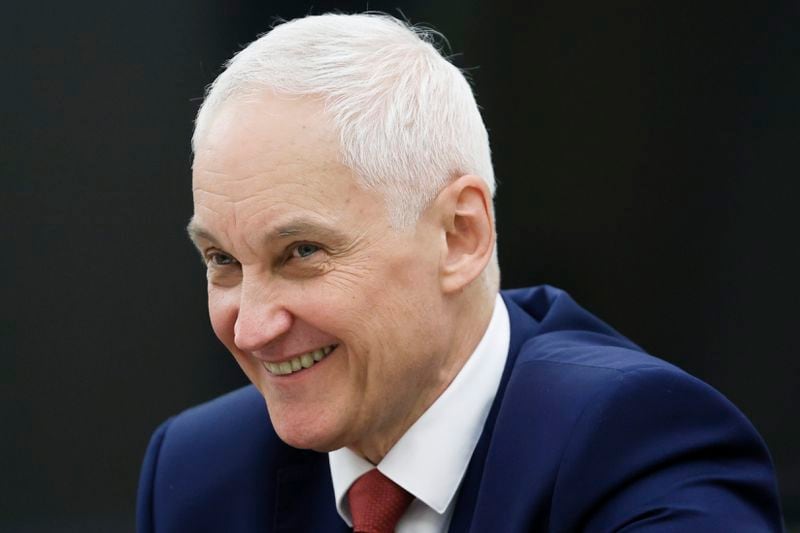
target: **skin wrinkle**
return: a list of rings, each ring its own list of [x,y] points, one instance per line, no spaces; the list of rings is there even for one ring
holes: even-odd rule
[[[355,235],[349,243],[344,242],[345,237],[334,230],[315,223],[316,222],[297,219],[284,224],[280,223],[279,227],[273,230],[266,231],[260,240],[267,245],[272,241],[284,241],[290,238],[310,241],[323,240],[332,244],[328,252],[331,256],[336,257],[344,256],[351,252],[363,240],[365,233]],[[198,250],[203,255],[202,239],[209,241],[224,252],[226,247],[220,245],[219,240],[208,230],[198,225],[196,220],[191,220],[187,228],[187,232]],[[331,265],[330,269],[335,268]]]
[[[195,188],[194,190],[193,188],[193,193],[200,193],[218,196],[225,198],[224,195],[205,190],[199,189],[200,188]]]

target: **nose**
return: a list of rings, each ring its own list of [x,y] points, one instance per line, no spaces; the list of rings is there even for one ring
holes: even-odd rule
[[[239,307],[234,327],[234,344],[240,350],[250,352],[261,350],[291,329],[293,319],[291,314],[282,304],[276,291],[267,289],[266,285],[255,280],[243,281],[241,288]]]

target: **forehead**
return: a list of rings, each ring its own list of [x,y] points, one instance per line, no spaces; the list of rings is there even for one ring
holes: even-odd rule
[[[258,219],[259,224],[297,215],[300,210],[320,218],[340,218],[349,211],[362,212],[377,203],[383,204],[374,192],[366,191],[359,186],[352,171],[341,163],[338,135],[324,113],[323,104],[317,99],[301,97],[284,97],[269,93],[259,97],[226,103],[216,114],[197,144],[193,170],[193,189],[195,205],[195,219],[201,219],[205,226]]]
[[[264,92],[259,94],[226,102],[216,112],[198,141],[193,167],[195,181],[207,178],[209,174],[217,173],[233,177],[272,172],[285,167],[319,167],[323,169],[341,170],[339,142],[331,121],[325,116],[322,102],[315,98],[282,96],[271,92]]]

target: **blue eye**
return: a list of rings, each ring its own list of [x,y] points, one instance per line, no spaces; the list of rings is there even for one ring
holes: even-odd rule
[[[293,250],[292,255],[299,258],[305,258],[310,256],[317,252],[320,248],[316,245],[304,243],[296,246]]]

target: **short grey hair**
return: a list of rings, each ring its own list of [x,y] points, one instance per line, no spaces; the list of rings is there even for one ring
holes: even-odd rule
[[[432,30],[411,26],[388,15],[367,13],[354,15],[332,14],[305,17],[280,24],[235,55],[208,89],[197,116],[192,146],[196,150],[217,112],[228,99],[252,95],[267,88],[281,94],[320,97],[340,137],[342,163],[352,169],[364,187],[379,191],[384,195],[392,224],[396,229],[412,226],[426,207],[452,179],[465,174],[481,176],[494,196],[495,182],[487,133],[470,86],[462,72],[443,57],[434,45],[438,34]]]

